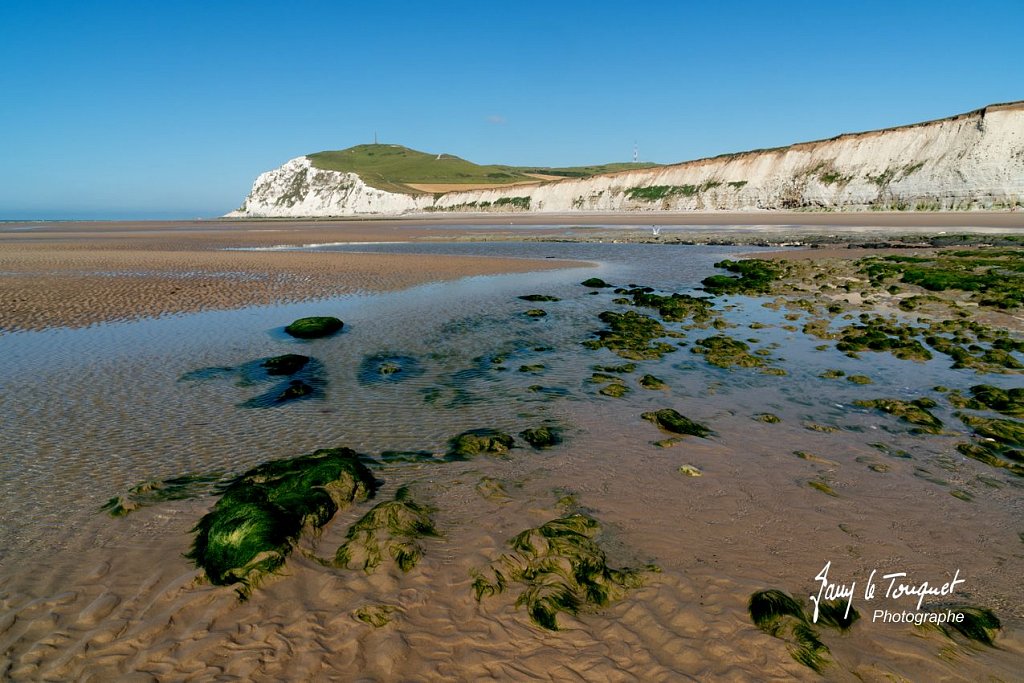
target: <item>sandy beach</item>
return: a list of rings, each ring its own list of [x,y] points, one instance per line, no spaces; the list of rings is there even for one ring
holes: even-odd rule
[[[747,247],[770,233],[773,243],[812,235],[896,235],[960,230],[1012,232],[1020,216],[1005,214],[922,216],[814,216],[851,222],[792,226],[802,214],[727,225],[667,223],[675,233],[733,243],[690,247],[647,243],[651,221],[553,224],[548,217],[520,217],[522,225],[472,220],[4,224],[0,230],[0,352],[9,360],[0,376],[0,425],[10,454],[0,466],[0,677],[15,680],[667,681],[688,680],[1011,680],[1024,650],[1024,608],[1019,593],[1021,485],[1012,463],[963,457],[957,446],[976,442],[961,416],[972,386],[985,382],[1007,389],[1019,385],[1020,350],[1018,318],[945,292],[940,302],[918,287],[871,285],[851,258],[938,251],[846,248],[844,244],[778,253]],[[198,473],[223,482],[264,462],[344,445],[361,453],[380,485],[375,497],[339,510],[320,532],[302,534],[284,566],[241,601],[231,585],[213,585],[187,557],[197,521],[214,508],[214,491],[145,503],[120,519],[100,511],[106,502]],[[941,584],[957,573],[967,581],[952,603],[994,610],[1001,624],[992,647],[938,631],[874,621],[873,607],[913,610],[916,600],[854,600],[861,619],[848,632],[814,625],[823,642],[821,676],[795,657],[793,643],[752,624],[747,602],[756,591],[777,588],[805,602],[826,560],[836,581],[864,580],[875,568]],[[641,580],[605,606],[558,614],[559,631],[542,628],[517,601],[518,586],[494,596],[474,597],[475,576],[510,551],[517,533],[574,514],[590,515],[602,525],[596,540],[610,568],[637,568]],[[395,499],[403,488],[432,510],[439,535],[421,539],[423,557],[409,572],[388,560],[376,570],[340,566],[331,559],[372,505]],[[964,354],[991,373],[956,367],[935,346],[930,360],[909,360],[866,349],[850,354],[836,347],[840,332],[875,314],[900,316],[924,340],[922,314],[959,321],[958,311],[993,328],[957,328]],[[708,319],[676,317],[651,305],[632,284],[707,297],[699,286],[721,260],[746,254],[795,264],[771,295],[714,295]],[[253,407],[253,399],[282,380],[254,370],[264,359],[284,353],[309,354],[314,394],[290,404]],[[646,316],[664,326],[661,351],[632,356],[595,344],[609,311]],[[481,428],[497,428],[516,441],[511,451],[447,459],[454,435]],[[337,314],[347,325],[335,338],[291,340],[280,329],[296,316]],[[925,432],[894,414],[856,403],[865,400],[921,400],[942,426]],[[671,408],[711,430],[702,436],[674,433],[652,423],[649,412]],[[363,242],[373,252],[268,250],[276,246]],[[543,449],[526,444],[524,431],[541,426],[554,428],[563,440]],[[715,360],[703,349],[726,336],[739,344]],[[621,289],[581,286],[594,275]]]
[[[798,239],[809,234],[878,235],[947,230],[980,231],[1024,229],[1024,214],[1010,212],[931,214],[877,212],[868,214],[801,213],[572,215],[515,214],[479,216],[415,217],[401,220],[275,221],[242,220],[0,223],[0,330],[87,326],[96,322],[327,297],[360,292],[395,290],[419,284],[466,276],[565,267],[564,263],[502,259],[424,258],[400,255],[232,251],[228,250],[348,242],[387,242],[498,239],[594,238],[593,227],[672,226],[675,238],[706,238],[708,234],[747,239]]]

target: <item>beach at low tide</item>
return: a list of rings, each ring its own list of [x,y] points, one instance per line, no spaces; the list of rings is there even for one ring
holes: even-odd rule
[[[717,329],[664,323],[684,346],[622,374],[623,396],[605,394],[593,368],[628,362],[608,350],[583,347],[602,326],[600,312],[635,310],[609,290],[580,286],[589,277],[693,294],[718,260],[750,252],[750,247],[522,242],[445,245],[445,240],[507,236],[507,224],[375,223],[57,224],[0,230],[0,278],[5,302],[0,348],[9,362],[0,375],[0,424],[10,451],[2,472],[4,552],[0,560],[0,671],[14,680],[787,680],[819,676],[790,657],[787,642],[756,629],[746,610],[752,592],[775,587],[807,602],[827,561],[834,582],[856,582],[860,621],[843,634],[818,627],[829,650],[828,679],[1012,680],[1024,649],[1024,605],[1017,590],[1024,524],[1018,476],[957,455],[956,442],[970,438],[946,402],[935,408],[950,434],[915,434],[895,417],[853,405],[857,399],[935,397],[937,385],[965,392],[973,384],[1019,385],[1019,377],[952,368],[944,355],[922,363],[870,352],[853,359],[801,330],[815,315],[756,295],[716,297]],[[205,584],[187,559],[191,529],[214,502],[209,496],[146,507],[118,520],[99,512],[100,505],[140,482],[203,472],[236,474],[267,460],[344,445],[373,458],[383,500],[405,485],[435,509],[440,537],[426,540],[423,560],[408,573],[388,565],[372,573],[323,566],[365,508],[340,511],[319,537],[305,537],[282,570],[241,603],[233,589]],[[559,616],[559,631],[540,629],[509,594],[477,601],[472,575],[508,551],[510,537],[571,512],[590,515],[602,524],[601,543],[613,567],[656,565],[639,586],[601,611]],[[873,607],[915,611],[916,599],[866,601],[862,592],[875,569],[941,585],[957,575],[965,581],[953,601],[992,608],[1002,622],[995,649],[873,617]],[[228,374],[193,380],[201,368],[233,368],[287,351],[316,357],[326,382],[322,396],[266,410],[240,407],[263,388]],[[514,434],[542,424],[562,429],[566,441],[543,452],[520,443],[509,455],[443,463],[434,458],[386,459],[385,452],[444,454],[450,436],[485,426]],[[717,332],[746,340],[764,367],[717,367],[690,349]],[[640,415],[670,406],[714,431],[659,448],[667,435]],[[290,340],[280,327],[303,315],[339,315],[347,324],[341,335],[308,343]],[[974,216],[908,217],[893,227],[949,230]],[[516,237],[578,238],[587,226],[537,224]],[[410,364],[392,380],[366,373],[379,357]],[[392,618],[377,628],[355,616],[363,608],[384,606]],[[347,243],[332,250],[277,251],[271,247]],[[847,312],[855,317],[871,294],[854,292]],[[668,386],[650,390],[636,381],[646,371]],[[1008,214],[1000,215],[973,228],[1004,230]],[[516,297],[536,292],[560,301],[528,303]],[[993,312],[1002,328],[1013,329],[1013,317]],[[817,249],[819,259],[852,255]]]

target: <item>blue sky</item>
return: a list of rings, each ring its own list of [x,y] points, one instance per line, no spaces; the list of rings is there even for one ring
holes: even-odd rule
[[[570,165],[631,160],[634,141],[643,160],[671,162],[943,117],[998,102],[1024,99],[1024,2],[699,2],[348,2],[98,2],[4,0],[0,5],[0,218],[186,218],[218,215],[239,206],[256,175],[301,154],[379,140],[433,152],[449,152],[479,163]]]

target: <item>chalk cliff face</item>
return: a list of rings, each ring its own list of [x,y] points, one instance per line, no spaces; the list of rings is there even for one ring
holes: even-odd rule
[[[920,210],[1003,209],[1024,205],[1024,102],[990,106],[974,112],[930,122],[803,143],[782,148],[729,155],[673,165],[590,177],[486,189],[418,195],[389,192],[367,186],[357,174],[316,169],[307,157],[295,158],[277,169],[260,175],[241,208],[228,217],[307,217],[391,215],[426,212],[505,212],[520,211],[574,213],[621,211],[685,211],[803,209],[842,210]]]

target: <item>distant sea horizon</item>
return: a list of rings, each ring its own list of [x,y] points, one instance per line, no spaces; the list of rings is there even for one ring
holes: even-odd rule
[[[78,222],[101,221],[176,220],[217,219],[231,209],[221,211],[203,210],[169,210],[147,211],[117,210],[62,210],[46,211],[28,210],[0,211],[0,223],[43,222]]]

